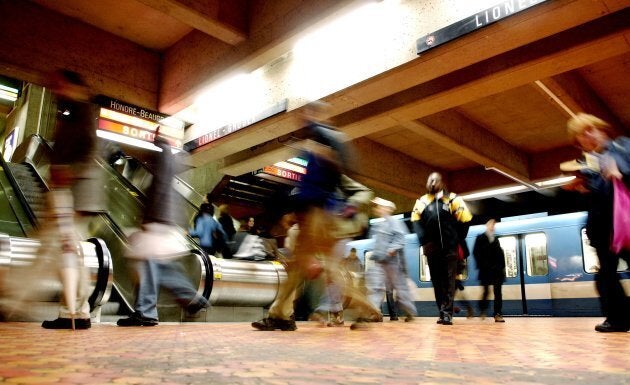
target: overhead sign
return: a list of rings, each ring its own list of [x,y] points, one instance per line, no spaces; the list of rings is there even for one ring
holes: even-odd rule
[[[184,144],[184,150],[191,151],[202,146],[249,126],[282,112],[287,111],[288,99],[284,99],[261,112],[251,117],[244,120],[229,124],[209,132]]]
[[[417,55],[437,46],[479,29],[529,8],[544,2],[548,0],[505,0],[494,6],[427,35],[417,40],[416,44],[417,48]]]
[[[127,137],[149,143],[153,143],[156,131],[159,126],[160,135],[164,137],[173,147],[181,149],[183,146],[183,140],[185,123],[182,120],[109,98],[100,96],[95,99],[101,106],[98,125],[98,129],[119,135],[123,138]]]

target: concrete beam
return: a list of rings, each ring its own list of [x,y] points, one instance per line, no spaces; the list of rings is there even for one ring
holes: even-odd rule
[[[360,137],[399,124],[459,106],[472,101],[545,78],[569,71],[612,57],[624,54],[630,51],[630,33],[625,27],[625,21],[630,13],[626,10],[602,18],[578,27],[538,41],[450,73],[365,105],[335,118],[335,123],[351,137]]]
[[[230,2],[221,2],[217,0],[137,0],[144,4],[170,16],[198,30],[223,42],[234,46],[243,42],[248,38],[245,30],[238,28],[235,24],[220,19],[220,15],[237,15],[233,12],[221,12],[221,8],[240,6],[247,5],[242,2],[228,1]]]
[[[504,140],[463,116],[454,111],[445,111],[417,120],[401,123],[401,125],[419,135],[432,141],[485,167],[494,167],[518,179],[526,182],[530,181],[528,160],[527,155],[519,151]]]
[[[619,134],[623,133],[624,126],[620,119],[616,116],[602,99],[597,94],[577,71],[571,71],[560,74],[534,82],[535,88],[551,99],[554,104],[569,118],[580,112],[584,112],[595,115],[611,124],[617,130]]]
[[[160,60],[159,55],[133,43],[76,20],[48,10],[31,2],[21,1],[0,1],[0,13],[2,17],[0,24],[0,74],[42,85],[45,81],[48,74],[54,70],[64,68],[76,71],[82,75],[94,93],[102,94],[153,110],[157,109],[157,97]]]

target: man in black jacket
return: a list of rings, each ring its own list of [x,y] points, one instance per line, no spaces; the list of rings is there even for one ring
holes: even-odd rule
[[[468,232],[468,223],[473,217],[462,198],[453,193],[446,190],[441,174],[435,172],[429,175],[426,187],[428,192],[417,200],[412,211],[411,221],[420,243],[427,258],[439,314],[438,324],[452,325],[453,304],[456,285],[457,265],[459,249]]]
[[[498,240],[495,235],[495,219],[490,219],[486,224],[486,231],[477,236],[473,250],[473,252],[479,272],[478,278],[484,288],[483,295],[480,304],[480,313],[482,318],[485,318],[488,307],[489,286],[492,285],[494,292],[494,316],[495,322],[505,322],[502,316],[502,285],[505,279],[505,263],[504,252]]]

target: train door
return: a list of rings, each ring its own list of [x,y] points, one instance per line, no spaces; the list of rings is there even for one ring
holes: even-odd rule
[[[503,287],[503,313],[513,315],[552,315],[551,291],[549,277],[547,245],[547,236],[543,231],[535,233],[504,236],[499,236],[499,241],[505,253],[506,265],[506,280]]]

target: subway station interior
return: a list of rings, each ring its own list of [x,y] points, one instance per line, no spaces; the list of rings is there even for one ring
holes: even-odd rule
[[[609,122],[613,136],[630,136],[630,0],[0,0],[0,382],[20,384],[499,384],[630,384],[630,333],[597,333],[592,328],[603,320],[595,279],[600,262],[584,231],[591,198],[566,188],[576,177],[558,166],[582,155],[567,134],[567,121],[583,111]],[[323,327],[308,319],[325,284],[322,278],[307,281],[295,298],[296,331],[260,332],[249,324],[265,316],[287,278],[287,265],[272,258],[225,258],[207,253],[187,232],[205,198],[216,207],[227,204],[236,228],[252,216],[279,248],[287,235],[282,219],[307,167],[302,148],[310,135],[303,114],[314,101],[326,104],[324,120],[345,135],[345,145],[352,150],[346,175],[395,205],[394,215],[410,229],[404,250],[412,295],[418,314],[414,322],[389,321],[391,310],[382,302],[383,320],[358,333],[348,327],[355,314],[348,309],[344,328]],[[76,220],[80,252],[89,271],[91,330],[45,330],[40,323],[57,316],[63,286],[56,270],[39,262],[43,239],[38,234],[45,216],[58,107],[50,86],[50,74],[63,68],[81,74],[99,111],[97,132],[99,153],[95,166],[104,177],[101,188],[107,208],[97,215]],[[438,324],[429,266],[409,221],[416,200],[425,193],[428,176],[439,171],[449,191],[461,195],[473,215],[466,242],[470,249],[490,218],[497,218],[496,232],[505,253],[506,277],[503,286],[503,324],[476,311],[483,291],[473,267],[464,271],[452,328]],[[128,253],[129,236],[140,228],[159,152],[153,143],[158,129],[169,142],[180,167],[173,184],[178,205],[178,237],[188,250],[179,262],[198,293],[212,306],[190,316],[166,290],[159,295],[157,328],[118,328],[115,321],[133,312],[136,286]],[[365,234],[344,246],[344,255],[354,246],[366,270],[371,246]],[[624,291],[630,293],[630,260],[626,254],[616,269]],[[357,284],[357,275],[343,278]]]

